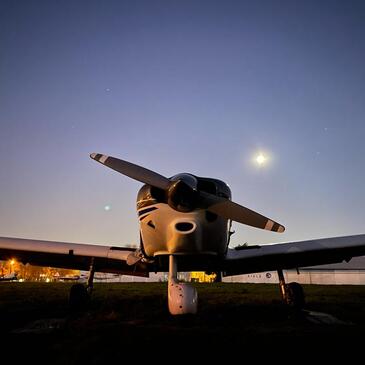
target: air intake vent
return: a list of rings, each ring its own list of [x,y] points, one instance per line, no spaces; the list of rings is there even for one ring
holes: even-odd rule
[[[194,227],[194,225],[192,223],[188,222],[180,222],[175,225],[175,226],[178,231],[184,232],[191,231]]]

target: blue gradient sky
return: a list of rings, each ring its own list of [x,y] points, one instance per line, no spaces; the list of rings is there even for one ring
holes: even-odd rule
[[[101,166],[89,158],[91,151],[113,155],[145,166],[167,176],[182,172],[220,178],[229,184],[236,202],[267,215],[285,225],[288,231],[281,235],[236,224],[232,244],[274,242],[359,233],[365,233],[365,5],[362,1],[20,1],[0,0],[0,235],[78,242],[121,245],[138,243],[138,226],[135,211],[135,197],[140,184]],[[271,156],[268,165],[259,169],[250,162],[259,149]],[[107,203],[112,207],[108,212],[103,209]]]

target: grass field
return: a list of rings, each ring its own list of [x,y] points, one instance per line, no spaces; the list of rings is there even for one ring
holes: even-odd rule
[[[341,347],[347,350],[365,340],[365,286],[304,286],[308,311],[325,312],[339,319],[334,323],[316,323],[309,317],[295,314],[282,303],[277,285],[253,284],[197,284],[199,296],[199,313],[195,316],[171,317],[167,310],[167,283],[132,283],[96,284],[91,305],[83,313],[70,313],[68,306],[68,295],[71,285],[67,283],[0,283],[0,323],[1,329],[0,348],[15,351],[16,357],[33,357],[40,362],[52,359],[51,364],[78,364],[82,362],[98,364],[124,357],[126,352],[147,351],[167,346],[215,350],[219,352],[228,349],[235,351],[245,349],[245,353],[258,346],[296,346],[300,348],[314,348],[324,343],[334,349]]]

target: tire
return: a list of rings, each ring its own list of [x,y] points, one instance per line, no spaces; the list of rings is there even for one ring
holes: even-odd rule
[[[74,311],[78,311],[83,309],[87,307],[89,303],[90,299],[90,297],[85,286],[82,284],[74,284],[71,288],[69,298],[69,305],[71,310]]]
[[[287,285],[286,291],[287,289],[287,303],[291,306],[296,309],[303,309],[305,305],[305,297],[304,292],[302,287],[299,283],[295,282],[292,282]]]

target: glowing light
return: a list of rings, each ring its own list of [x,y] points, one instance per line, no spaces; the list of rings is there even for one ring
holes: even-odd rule
[[[13,258],[10,262],[10,265],[14,265],[15,264],[15,260]]]
[[[256,161],[258,165],[262,165],[266,162],[267,158],[261,153],[256,157]]]
[[[106,211],[110,211],[111,210],[111,206],[108,204],[104,206],[104,210]]]

